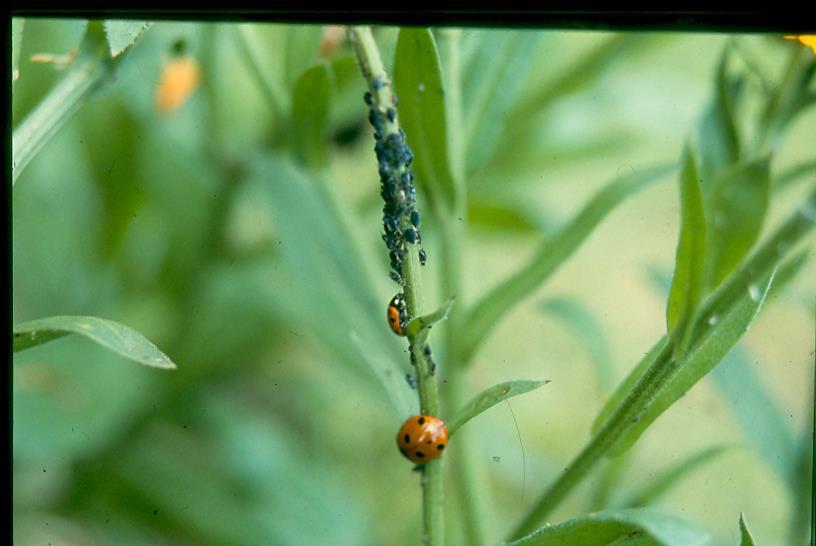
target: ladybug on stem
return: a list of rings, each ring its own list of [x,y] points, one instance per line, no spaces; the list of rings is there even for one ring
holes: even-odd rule
[[[405,300],[402,294],[400,293],[393,297],[388,306],[387,311],[387,320],[392,331],[399,336],[405,336],[404,328],[407,323],[407,308]]]
[[[426,415],[418,415],[407,418],[397,435],[397,444],[401,453],[414,463],[421,464],[438,458],[446,447],[448,440],[448,429],[445,423],[437,417]]]

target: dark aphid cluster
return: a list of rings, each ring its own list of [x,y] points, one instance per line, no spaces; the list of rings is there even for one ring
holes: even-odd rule
[[[386,131],[386,124],[396,121],[397,113],[393,107],[383,109],[377,106],[370,92],[365,92],[364,99],[369,108],[369,121],[374,129],[375,147],[381,184],[381,196],[384,202],[383,213],[383,222],[384,232],[382,236],[388,248],[391,268],[390,276],[396,283],[403,284],[401,273],[403,263],[407,257],[408,244],[421,244],[420,223],[419,213],[415,210],[416,194],[413,171],[409,168],[414,158],[412,152],[407,144],[404,131],[400,129],[398,133]],[[378,76],[372,83],[372,88],[377,91],[388,85]],[[419,255],[421,265],[425,265],[427,258],[425,251],[420,248]],[[392,94],[392,101],[395,107],[397,103],[396,96]]]

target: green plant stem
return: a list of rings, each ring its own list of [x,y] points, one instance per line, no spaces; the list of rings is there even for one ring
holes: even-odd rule
[[[531,510],[510,536],[512,540],[533,532],[543,519],[587,476],[589,472],[613,446],[634,419],[643,403],[653,397],[662,384],[676,371],[679,365],[672,357],[672,343],[665,343],[653,362],[616,410],[562,474],[544,493],[536,502]],[[816,191],[814,191],[790,218],[764,243],[751,256],[703,305],[698,315],[697,331],[706,324],[708,317],[717,314],[734,302],[756,282],[770,274],[785,254],[812,229],[816,221]]]
[[[391,89],[390,80],[385,70],[376,44],[369,27],[350,27],[349,36],[354,45],[363,76],[366,80],[375,105],[383,109],[392,108],[396,110]],[[443,483],[442,458],[423,464],[423,544],[440,546],[444,544]],[[436,375],[429,358],[424,355],[424,336],[420,331],[408,337],[410,350],[416,365],[417,384],[422,414],[439,415],[439,401]],[[401,274],[404,281],[403,291],[409,319],[421,315],[421,291],[420,266],[418,254],[418,245],[408,245],[407,259],[403,261]],[[400,128],[397,118],[386,124],[386,132],[398,134]]]
[[[13,132],[12,147],[12,186],[31,160],[42,148],[75,113],[79,108],[108,77],[114,62],[111,58],[100,23],[91,22],[89,26],[80,51],[65,75],[48,94]]]

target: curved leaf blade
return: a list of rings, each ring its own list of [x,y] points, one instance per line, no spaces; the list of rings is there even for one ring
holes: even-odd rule
[[[680,233],[677,248],[674,275],[666,309],[667,330],[675,345],[675,353],[681,356],[687,342],[693,317],[703,297],[705,274],[705,263],[707,242],[706,225],[702,192],[695,157],[688,146],[684,152],[683,168],[680,179],[681,219]]]
[[[470,401],[460,410],[455,418],[449,421],[448,426],[449,435],[453,435],[456,430],[473,418],[502,401],[508,398],[529,392],[549,383],[549,380],[538,381],[532,380],[517,380],[503,383],[496,385],[485,390]]]
[[[294,87],[292,98],[292,115],[291,128],[292,144],[295,155],[302,164],[315,168],[322,167],[326,162],[326,141],[325,136],[329,105],[329,74],[327,66],[323,64],[319,64],[308,69],[298,79]]]
[[[469,312],[467,323],[469,327],[463,340],[463,361],[467,362],[495,324],[511,309],[525,298],[543,282],[575,252],[603,219],[626,198],[674,170],[674,165],[664,164],[620,177],[597,192],[578,214],[550,238],[543,242],[529,263],[493,289],[479,300]]]
[[[716,322],[703,332],[699,338],[694,340],[688,352],[676,364],[669,363],[668,376],[655,386],[655,393],[635,414],[631,421],[631,425],[621,434],[610,452],[613,456],[627,450],[658,417],[718,364],[742,336],[756,316],[763,304],[774,277],[772,272],[760,287],[747,293],[728,310],[717,316]]]
[[[421,334],[425,334],[419,339],[415,343],[421,346],[428,331],[434,324],[442,320],[446,319],[454,303],[455,297],[451,296],[442,307],[430,313],[412,319],[406,326],[406,335],[412,337]]]
[[[514,104],[525,81],[530,65],[530,59],[541,38],[541,32],[525,31],[502,32],[498,31],[486,31],[470,64],[463,90],[463,98],[466,124],[465,131],[466,171],[470,175],[493,156],[497,142],[507,120],[507,112]]]
[[[760,235],[769,201],[770,185],[770,156],[766,155],[736,165],[720,173],[714,182],[710,199],[710,206],[714,220],[711,225],[708,284],[712,288],[719,285],[750,250]]]
[[[432,208],[436,210],[451,209],[456,200],[458,191],[457,183],[451,169],[448,119],[442,70],[435,40],[429,29],[402,28],[399,33],[394,60],[394,85],[400,101],[398,109],[400,122],[405,130],[407,142],[415,152],[414,168],[420,188],[430,199]]]
[[[71,334],[79,334],[110,350],[135,362],[149,366],[165,369],[176,369],[176,365],[154,345],[135,330],[114,321],[90,316],[55,316],[31,321],[15,326],[13,332],[14,353]]]
[[[601,546],[629,544],[641,546],[701,546],[709,542],[708,533],[691,525],[683,520],[648,509],[624,509],[604,511],[580,517],[555,525],[542,528],[525,537],[510,543],[506,546],[564,546],[568,545]]]

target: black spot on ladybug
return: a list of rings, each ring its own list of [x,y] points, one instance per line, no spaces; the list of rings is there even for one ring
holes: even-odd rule
[[[431,443],[432,445],[432,439],[431,441],[430,439],[426,441],[426,444],[430,445]]]
[[[420,425],[424,425],[425,421],[424,417],[420,417],[418,418],[418,422]]]
[[[422,452],[418,451],[415,453],[416,457],[420,458],[424,458],[424,454]]]
[[[445,448],[445,444],[439,444],[437,447],[438,450],[441,451]]]
[[[409,434],[406,433],[404,436],[404,442],[407,443],[405,444],[410,443],[410,438]]]

